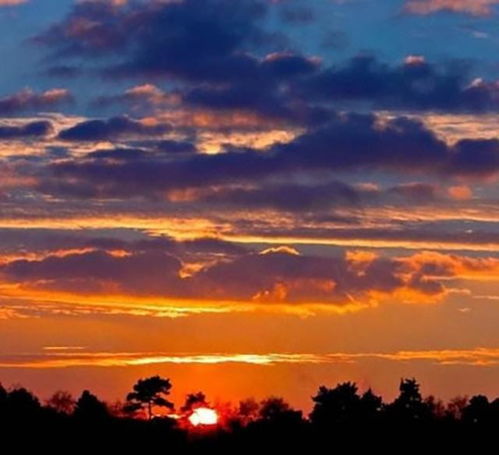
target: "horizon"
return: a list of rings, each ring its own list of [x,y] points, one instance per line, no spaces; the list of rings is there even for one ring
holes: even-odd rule
[[[192,427],[207,425],[218,425],[225,426],[227,422],[222,424],[221,420],[244,418],[244,407],[264,407],[265,403],[277,401],[283,404],[283,408],[300,413],[303,420],[310,420],[317,402],[316,397],[322,393],[347,389],[359,398],[367,396],[375,396],[380,400],[376,410],[381,413],[385,412],[399,400],[404,393],[404,385],[411,384],[418,396],[417,400],[427,406],[429,411],[437,419],[453,418],[459,420],[459,415],[465,407],[473,407],[473,401],[486,399],[493,413],[499,401],[499,397],[480,394],[469,395],[460,393],[452,396],[448,399],[426,393],[417,378],[401,377],[397,382],[397,386],[390,397],[383,396],[371,387],[362,388],[354,381],[346,381],[316,387],[315,391],[309,394],[307,406],[302,407],[296,406],[278,393],[269,394],[261,397],[249,396],[232,401],[220,398],[212,399],[199,388],[182,395],[174,392],[175,386],[169,378],[156,374],[152,376],[145,376],[135,379],[120,399],[106,400],[87,388],[74,394],[67,390],[54,390],[46,397],[40,396],[22,384],[16,384],[6,387],[0,382],[0,406],[5,406],[5,395],[27,394],[35,400],[35,406],[54,411],[61,415],[74,416],[75,406],[85,395],[90,394],[103,405],[109,417],[121,419],[146,420],[169,418],[179,422],[182,428],[185,423]],[[153,394],[167,400],[167,404],[153,404],[148,411],[147,400],[140,399],[140,392],[135,396],[141,385],[152,381],[162,383]],[[212,411],[207,418],[211,422],[192,421],[191,418],[197,409]],[[458,403],[459,410],[453,407]]]

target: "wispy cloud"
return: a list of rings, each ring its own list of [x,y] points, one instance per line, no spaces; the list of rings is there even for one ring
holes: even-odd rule
[[[44,369],[79,367],[128,367],[159,364],[193,364],[208,365],[232,363],[266,366],[281,364],[319,364],[356,363],[369,360],[376,360],[396,362],[409,362],[418,361],[429,362],[441,365],[468,365],[486,367],[499,366],[499,348],[474,348],[476,349],[450,350],[401,351],[390,353],[334,353],[320,354],[298,353],[277,353],[257,354],[239,353],[231,354],[221,353],[199,354],[139,353],[121,352],[117,353],[109,352],[61,352],[38,354],[0,355],[0,368],[21,368]]]

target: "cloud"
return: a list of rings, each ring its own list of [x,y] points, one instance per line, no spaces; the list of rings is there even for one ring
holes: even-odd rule
[[[192,199],[208,205],[222,206],[226,205],[232,209],[243,207],[247,209],[273,209],[294,212],[312,212],[318,210],[324,210],[334,207],[353,207],[360,206],[363,194],[356,189],[339,181],[316,185],[282,184],[277,185],[273,184],[250,188],[217,188],[200,192],[198,197],[195,192],[191,192]]]
[[[222,185],[236,186],[228,197],[249,205],[267,202],[269,206],[287,204],[289,208],[320,204],[321,186],[316,192],[305,185],[294,185],[295,201],[285,199],[284,186],[267,188],[266,193],[243,185],[263,185],[266,180],[280,176],[313,176],[363,170],[387,172],[400,175],[425,175],[457,177],[483,178],[496,175],[499,170],[499,141],[495,139],[462,140],[451,146],[437,137],[420,122],[403,117],[398,117],[387,121],[371,115],[346,114],[341,116],[319,128],[308,131],[287,143],[270,145],[266,150],[228,148],[222,153],[213,155],[190,153],[149,153],[139,150],[98,151],[83,156],[59,160],[31,173],[39,174],[38,190],[43,193],[82,198],[140,197],[165,199],[168,192],[191,189],[207,189]],[[125,118],[87,121],[60,133],[59,138],[75,141],[97,141],[129,136],[147,136],[168,131],[168,126],[161,124],[149,125]],[[356,192],[338,184],[324,187],[322,198],[333,194],[333,201],[355,201]],[[393,189],[392,194],[409,195],[431,198],[431,188],[419,186],[401,186]],[[204,196],[207,200],[223,202],[224,194],[207,192]],[[167,149],[177,145],[165,143]]]
[[[499,4],[499,0],[407,0],[405,10],[411,13],[424,15],[442,11],[447,11],[463,13],[467,13],[476,16],[484,16],[492,14],[494,5]]]
[[[471,199],[473,195],[473,191],[472,190],[469,186],[465,185],[455,185],[457,186],[452,186],[448,188],[448,192],[451,197],[457,200],[467,200]]]
[[[10,125],[0,125],[0,140],[13,140],[35,138],[44,137],[52,134],[54,130],[51,122],[47,121],[34,121],[19,125],[14,126]]]
[[[76,4],[68,17],[34,39],[55,52],[54,58],[62,60],[80,58],[88,60],[103,56],[108,58],[96,60],[102,73],[112,77],[157,79],[164,76],[181,84],[171,100],[206,109],[253,112],[268,118],[308,125],[326,121],[332,106],[362,102],[375,109],[436,110],[456,112],[498,111],[499,90],[497,81],[474,81],[469,67],[460,62],[445,64],[430,63],[422,56],[409,55],[400,65],[387,64],[372,56],[360,55],[345,62],[327,67],[320,59],[287,50],[289,46],[274,33],[270,34],[263,29],[269,4],[258,0],[187,0],[180,2],[130,3],[118,8],[106,2],[86,2]],[[97,102],[104,105],[114,101],[129,101],[138,95],[154,104],[169,97],[153,84],[142,84],[134,91],[121,95],[101,97]],[[434,3],[416,0],[408,4],[411,9]]]
[[[61,139],[67,141],[93,141],[95,142],[116,139],[122,137],[151,136],[161,135],[172,130],[169,125],[156,123],[150,124],[144,121],[133,120],[125,116],[111,118],[107,120],[90,120],[82,122],[70,128],[61,131],[58,136]]]
[[[177,283],[178,274],[181,266],[180,262],[168,254],[150,251],[144,254],[126,255],[121,257],[102,251],[91,251],[83,254],[71,254],[62,257],[56,256],[50,256],[39,261],[20,260],[6,265],[2,268],[2,273],[9,279],[30,282],[47,282],[41,287],[47,287],[59,290],[87,293],[95,293],[102,294],[114,287],[124,293],[130,292],[135,293],[139,291],[143,294],[160,294],[163,290],[168,288],[169,282]]]
[[[432,63],[425,60],[423,56],[409,56],[400,64],[386,64],[374,56],[360,55],[345,62],[326,67],[317,59],[294,54],[274,53],[275,58],[282,67],[281,71],[269,71],[268,56],[259,64],[259,76],[247,80],[227,81],[224,85],[206,84],[186,90],[182,97],[184,103],[207,109],[224,110],[244,110],[257,113],[262,116],[308,126],[317,126],[331,118],[332,107],[347,109],[362,106],[377,110],[433,111],[462,113],[477,112],[496,112],[499,107],[499,86],[497,81],[488,81],[473,77],[469,65],[456,61],[444,64]]]
[[[122,249],[102,250],[105,243],[95,250],[47,256],[36,259],[13,259],[0,266],[0,275],[5,283],[15,283],[23,289],[70,293],[74,295],[114,296],[155,296],[163,298],[238,302],[298,304],[332,304],[340,307],[353,304],[361,307],[376,304],[396,296],[410,302],[432,302],[446,295],[445,279],[462,277],[476,278],[499,271],[499,262],[492,258],[478,259],[432,253],[426,253],[392,258],[373,255],[348,254],[344,256],[324,257],[298,254],[297,249],[281,248],[266,249],[262,254],[240,250],[222,260],[204,262],[187,274],[181,273],[188,256],[178,257],[180,250],[173,248],[165,250],[151,244],[121,245]]]
[[[454,152],[448,165],[448,171],[451,173],[456,173],[460,175],[480,175],[487,174],[494,175],[499,170],[499,141],[494,139],[490,140],[473,140],[465,139],[458,142],[454,148]]]
[[[7,6],[12,6],[19,5],[23,3],[25,3],[30,0],[0,0],[0,7]]]
[[[435,252],[425,251],[406,258],[402,260],[409,270],[419,270],[423,273],[433,276],[448,277],[468,277],[466,278],[481,276],[485,278],[491,278],[499,276],[499,260],[493,257],[479,258],[468,257],[453,255],[447,255]]]
[[[104,107],[111,106],[114,104],[124,104],[131,105],[134,110],[136,110],[140,107],[153,106],[157,106],[163,108],[173,105],[177,105],[181,103],[181,96],[175,92],[166,92],[155,85],[151,84],[142,84],[130,88],[124,91],[124,93],[116,95],[106,95],[98,97],[92,104],[97,107]]]
[[[131,3],[120,8],[106,2],[85,2],[76,4],[68,17],[62,22],[35,39],[39,42],[57,48],[60,55],[84,55],[89,56],[123,51],[123,61],[114,67],[113,74],[168,74],[190,79],[202,78],[216,80],[239,77],[248,78],[254,70],[255,60],[239,52],[241,47],[262,38],[263,32],[256,24],[256,20],[265,14],[265,3],[255,0],[242,0],[236,4],[229,0],[187,0],[182,2],[167,2]]]
[[[438,110],[449,112],[471,112],[494,111],[498,109],[499,91],[497,82],[486,82],[480,79],[473,80],[468,67],[461,62],[444,65],[433,64],[427,61],[421,56],[408,56],[402,64],[392,66],[382,62],[373,56],[363,55],[353,58],[342,65],[338,65],[328,68],[300,82],[303,97],[311,97],[315,100],[341,101],[345,102],[364,101],[374,108],[383,109]]]
[[[18,355],[13,354],[0,356],[0,368],[16,368],[47,369],[77,367],[130,367],[144,365],[177,364],[208,365],[229,364],[244,364],[264,366],[271,366],[281,364],[292,364],[296,365],[356,363],[368,360],[378,360],[394,362],[404,362],[417,361],[430,362],[442,365],[468,365],[484,367],[497,366],[499,362],[499,349],[491,347],[487,348],[429,350],[385,352],[367,352],[345,353],[340,352],[320,354],[298,353],[233,353],[219,354],[215,353],[201,354],[179,354],[168,352],[90,352],[77,349],[69,349],[65,352],[52,352]]]
[[[51,109],[62,104],[68,103],[73,101],[73,97],[70,91],[66,89],[53,89],[38,93],[30,89],[26,89],[6,97],[0,98],[0,115],[8,115],[22,111],[34,111],[47,109]]]

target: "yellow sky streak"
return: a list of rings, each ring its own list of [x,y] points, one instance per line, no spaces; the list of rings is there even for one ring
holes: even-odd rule
[[[250,244],[253,243],[276,244],[311,245],[376,248],[390,248],[414,250],[427,249],[437,250],[468,251],[497,251],[499,248],[499,243],[478,243],[470,244],[454,242],[445,242],[409,240],[389,240],[367,239],[352,239],[326,238],[274,236],[240,235],[235,234],[233,235],[222,235],[220,238],[227,241]]]
[[[363,360],[380,360],[400,362],[419,361],[428,361],[443,365],[448,365],[499,366],[499,348],[480,348],[457,350],[448,349],[442,350],[400,351],[390,353],[378,353],[374,352],[360,353],[331,353],[321,354],[299,353],[271,353],[261,354],[233,353],[187,354],[143,353],[81,352],[72,353],[68,352],[49,354],[27,354],[13,355],[0,357],[0,368],[54,369],[76,367],[124,367],[159,364],[198,364],[209,365],[231,363],[248,364],[266,366],[281,364],[317,364],[356,363]]]
[[[70,312],[73,307],[75,314],[83,308],[97,312],[146,316],[176,318],[186,316],[200,314],[246,313],[257,312],[275,314],[289,314],[304,317],[309,317],[320,313],[331,314],[343,314],[355,312],[373,305],[372,303],[364,303],[356,301],[350,301],[334,304],[330,303],[312,302],[304,304],[268,303],[263,303],[223,300],[211,301],[207,299],[181,299],[157,297],[110,295],[82,295],[60,292],[39,291],[14,285],[0,285],[0,297],[9,301],[34,302],[54,305],[57,311],[57,304],[66,306],[66,312]]]
[[[425,249],[463,251],[497,251],[499,247],[499,242],[470,243],[447,241],[449,242],[423,240],[379,239],[363,239],[355,238],[349,239],[333,237],[321,238],[316,237],[245,234],[232,233],[228,222],[225,226],[218,226],[207,220],[185,220],[130,218],[110,218],[64,219],[38,219],[34,220],[24,219],[0,220],[0,228],[31,229],[52,229],[71,230],[75,231],[89,229],[132,229],[141,230],[155,236],[166,235],[178,240],[193,240],[201,238],[213,238],[233,242],[248,244],[256,243],[273,244],[313,245],[369,248],[389,248],[415,250]]]

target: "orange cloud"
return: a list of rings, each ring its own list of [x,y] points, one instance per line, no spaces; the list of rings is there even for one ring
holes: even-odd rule
[[[151,245],[135,250],[133,244],[111,249],[63,250],[34,259],[4,259],[0,269],[0,296],[9,299],[46,302],[65,312],[82,312],[85,308],[91,313],[127,314],[139,316],[178,317],[204,313],[220,313],[266,311],[270,308],[274,311],[304,315],[325,310],[340,314],[395,301],[406,303],[434,303],[457,291],[447,286],[447,281],[459,279],[499,281],[499,259],[488,257],[483,258],[451,255],[427,251],[408,256],[386,257],[366,252],[353,251],[341,256],[327,257],[302,255],[289,247],[276,247],[265,250],[265,254],[242,250],[233,255],[213,257],[185,264],[180,256],[173,256],[170,250],[162,248],[156,243],[152,250]]]
[[[456,200],[468,200],[472,198],[473,194],[473,193],[470,187],[465,185],[461,185],[457,186],[452,186],[448,188],[448,192],[449,196]]]
[[[378,256],[377,254],[370,251],[356,250],[354,251],[347,251],[346,256],[347,261],[351,270],[355,271],[359,276],[365,275],[366,270],[368,267]]]
[[[400,258],[400,261],[412,272],[423,273],[429,276],[439,278],[446,278],[444,277],[482,280],[495,280],[499,279],[499,258],[492,257],[478,258],[443,254],[436,252],[425,251],[405,258]]]
[[[499,0],[409,0],[405,7],[407,11],[416,14],[420,14],[424,15],[446,10],[450,11],[467,13],[478,16],[491,15],[493,5],[499,4]]]

